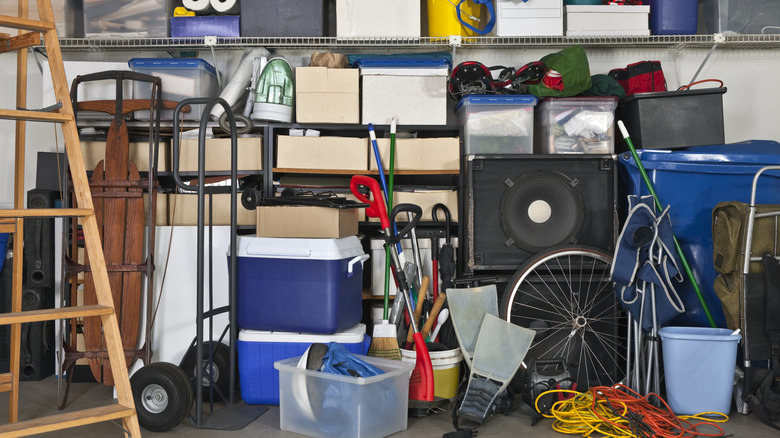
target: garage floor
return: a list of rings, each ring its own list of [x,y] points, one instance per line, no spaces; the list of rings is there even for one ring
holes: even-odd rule
[[[234,437],[294,438],[302,435],[280,431],[279,426],[279,407],[271,407],[268,411],[244,428],[237,431],[218,431],[194,428],[188,419],[172,430],[165,433],[154,433],[143,430],[144,437],[206,437],[213,438],[217,436]],[[551,420],[545,420],[531,428],[529,416],[518,409],[506,416],[490,417],[479,429],[478,438],[502,438],[510,436],[522,436],[542,438],[565,436],[551,430]],[[57,413],[57,378],[51,377],[39,382],[22,382],[19,414],[20,420],[29,419]],[[441,437],[444,433],[453,431],[449,411],[423,418],[409,418],[407,430],[391,435],[398,438],[424,437],[428,438]],[[81,409],[105,404],[112,397],[112,389],[93,383],[74,383],[71,388],[67,410]],[[760,422],[755,415],[734,414],[728,423],[722,425],[726,433],[736,437],[764,438],[777,437],[777,432]],[[41,435],[45,437],[66,437],[71,438],[75,436],[104,437],[122,437],[118,425],[111,423],[103,423]],[[7,423],[8,395],[3,393],[0,397],[0,423]]]

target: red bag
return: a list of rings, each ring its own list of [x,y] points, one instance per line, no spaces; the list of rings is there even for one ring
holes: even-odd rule
[[[609,72],[609,76],[616,80],[625,90],[627,96],[636,93],[660,91],[667,91],[665,78],[661,66],[660,61],[641,61],[629,65],[623,69],[614,69]]]

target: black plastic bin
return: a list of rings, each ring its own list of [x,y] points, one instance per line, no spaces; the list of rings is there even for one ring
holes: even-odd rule
[[[669,149],[703,145],[725,144],[722,95],[727,91],[726,87],[712,88],[659,92],[639,93],[628,96],[619,101],[617,112],[618,119],[624,122],[635,147],[647,149]],[[618,142],[623,151],[627,150],[623,142]]]

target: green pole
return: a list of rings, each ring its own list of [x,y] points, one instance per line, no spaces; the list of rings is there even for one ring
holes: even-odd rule
[[[620,119],[618,126],[643,179],[647,187],[655,202],[655,205],[658,211],[663,211],[662,205],[657,195],[653,185],[640,159],[625,127],[624,123]],[[692,284],[698,299],[712,328],[716,328],[716,325],[698,284],[695,278],[688,262],[677,239],[673,233],[673,238],[676,250],[683,266],[685,273]]]
[[[396,121],[394,117],[392,120],[390,138],[390,150],[388,183],[387,206],[388,212],[392,210],[393,204],[394,167],[395,155],[396,125]],[[386,244],[385,253],[385,272],[384,295],[384,319],[388,320],[389,299],[390,269],[391,251],[390,247]]]

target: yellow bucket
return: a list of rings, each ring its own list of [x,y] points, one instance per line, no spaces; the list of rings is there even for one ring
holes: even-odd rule
[[[448,37],[452,35],[469,36],[473,36],[477,34],[461,24],[457,16],[456,6],[460,0],[427,0],[428,30],[429,37]],[[480,23],[470,19],[469,16],[480,17],[480,12],[481,6],[469,0],[465,0],[461,6],[461,17],[475,28],[481,29]]]
[[[443,351],[430,351],[429,353],[433,369],[434,379],[434,396],[450,399],[455,398],[458,393],[458,386],[460,379],[460,364],[463,358],[460,348]],[[416,351],[412,350],[401,349],[402,361],[413,364],[416,363]]]

